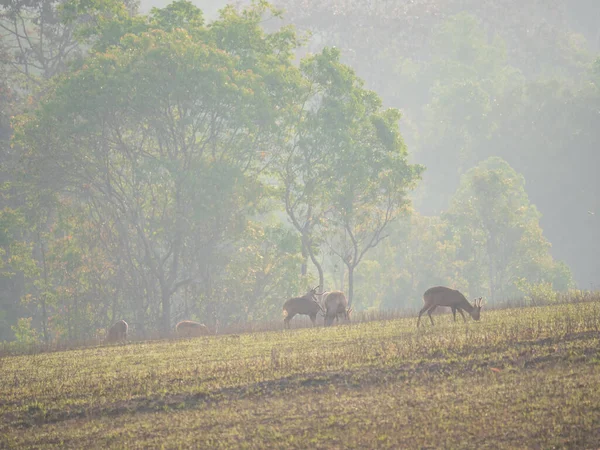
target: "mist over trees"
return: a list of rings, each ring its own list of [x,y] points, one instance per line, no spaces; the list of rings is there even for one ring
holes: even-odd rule
[[[473,166],[491,156],[500,156],[526,178],[528,194],[541,213],[541,224],[552,246],[552,255],[568,264],[581,287],[597,286],[600,264],[596,256],[600,250],[600,228],[597,221],[599,183],[593,173],[598,162],[596,148],[600,138],[597,122],[600,97],[592,65],[600,50],[600,33],[597,26],[600,10],[600,3],[586,0],[540,2],[536,1],[420,0],[406,3],[386,1],[304,1],[282,0],[276,3],[286,10],[285,18],[301,30],[310,32],[312,49],[317,50],[325,44],[341,48],[345,60],[386,103],[403,111],[401,129],[414,160],[427,167],[415,201],[415,208],[423,214],[439,214],[446,210],[463,174]]]
[[[593,54],[600,46],[587,19],[596,12],[595,4],[556,2],[554,9],[534,2],[417,1],[403,6],[393,2],[283,1],[284,14],[262,1],[243,8],[210,3],[211,19],[191,3],[181,0],[140,15],[135,3],[106,0],[93,3],[69,1],[6,2],[0,5],[0,148],[2,152],[0,340],[85,339],[124,317],[141,337],[155,330],[170,331],[177,320],[192,319],[222,324],[280,318],[282,302],[305,291],[309,284],[344,290],[355,309],[418,307],[425,289],[441,283],[494,302],[543,290],[563,290],[596,282],[599,269],[597,148],[600,104],[600,60]]]

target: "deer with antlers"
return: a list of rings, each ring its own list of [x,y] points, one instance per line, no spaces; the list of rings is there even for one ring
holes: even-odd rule
[[[308,315],[313,323],[313,326],[316,325],[316,318],[319,313],[323,314],[324,312],[323,308],[317,298],[318,295],[322,295],[323,293],[317,293],[317,289],[321,286],[316,286],[308,291],[304,296],[291,298],[286,301],[283,306],[284,318],[284,328],[290,328],[290,320],[296,315]]]
[[[459,311],[465,322],[467,322],[462,310],[470,314],[473,319],[477,321],[480,320],[480,312],[483,305],[482,298],[475,299],[473,305],[468,301],[463,294],[456,290],[441,286],[429,288],[423,295],[424,307],[420,310],[418,318],[417,326],[419,328],[421,316],[426,311],[433,327],[434,323],[431,314],[439,306],[443,306],[450,307],[453,313],[454,321],[456,321],[456,311]]]

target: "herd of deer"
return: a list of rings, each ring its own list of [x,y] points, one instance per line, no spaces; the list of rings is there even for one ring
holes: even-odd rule
[[[290,328],[290,320],[297,315],[308,315],[315,326],[317,315],[324,315],[324,326],[331,326],[335,318],[338,323],[340,318],[348,323],[352,310],[348,305],[348,301],[343,292],[337,291],[317,293],[318,286],[309,290],[304,296],[291,298],[284,303],[283,307],[285,328]],[[456,321],[456,311],[459,311],[465,322],[464,310],[477,322],[480,318],[480,312],[483,305],[482,298],[475,299],[472,305],[460,291],[445,287],[439,286],[428,289],[423,296],[424,305],[418,316],[417,327],[419,327],[422,314],[427,312],[432,325],[434,324],[431,314],[438,307],[448,307],[452,310],[454,321]],[[206,325],[192,321],[187,320],[177,323],[175,330],[178,337],[186,338],[204,336],[213,334]],[[123,320],[119,320],[108,330],[106,341],[111,343],[127,339],[128,324]]]

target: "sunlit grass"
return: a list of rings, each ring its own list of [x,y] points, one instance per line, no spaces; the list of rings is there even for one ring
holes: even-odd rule
[[[0,358],[0,437],[12,446],[102,447],[186,447],[190,445],[257,448],[408,447],[509,447],[588,446],[600,437],[599,349],[600,302],[587,302],[553,306],[487,311],[480,322],[452,322],[451,315],[435,316],[436,327],[425,324],[417,330],[415,318],[365,322],[344,326],[207,337],[176,341],[168,340]]]

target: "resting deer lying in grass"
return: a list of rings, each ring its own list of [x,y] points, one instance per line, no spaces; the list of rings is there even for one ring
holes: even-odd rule
[[[187,338],[205,336],[213,334],[207,326],[203,324],[193,321],[185,320],[177,323],[176,328],[176,333],[178,337]],[[218,325],[216,325],[214,334],[216,335],[218,331]]]
[[[348,308],[348,302],[344,293],[340,291],[332,291],[327,294],[324,301],[325,305],[325,315],[324,326],[330,326],[335,318],[337,323],[341,316],[345,321],[349,321],[352,308]]]
[[[283,310],[285,316],[284,321],[284,328],[290,328],[290,320],[296,315],[308,315],[313,323],[313,326],[316,325],[316,318],[318,313],[323,313],[323,309],[316,296],[323,293],[317,293],[317,289],[319,286],[316,287],[309,290],[304,296],[291,298],[284,303]]]
[[[127,339],[128,324],[124,320],[120,320],[111,326],[107,334],[106,338],[106,342],[116,342]]]
[[[469,313],[474,320],[480,320],[480,313],[482,306],[482,298],[475,299],[472,306],[463,294],[458,291],[445,287],[439,286],[428,289],[423,296],[424,306],[419,313],[417,327],[419,327],[422,314],[427,311],[432,325],[434,324],[431,314],[438,306],[443,306],[450,307],[453,313],[454,321],[456,321],[456,311],[458,310],[462,316],[464,321],[467,322],[462,310]]]

